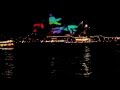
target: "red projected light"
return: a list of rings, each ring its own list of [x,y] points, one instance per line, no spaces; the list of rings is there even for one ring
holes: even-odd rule
[[[44,25],[45,24],[41,23],[41,28],[44,29]]]
[[[33,29],[34,27],[33,32],[36,33],[38,32],[38,29],[36,28],[44,29],[44,24],[42,23],[36,23],[34,24],[33,25]]]
[[[34,29],[33,32],[36,33],[37,31],[37,29]]]
[[[42,23],[36,23],[32,26],[35,27],[41,27],[39,28],[44,29],[44,24]]]

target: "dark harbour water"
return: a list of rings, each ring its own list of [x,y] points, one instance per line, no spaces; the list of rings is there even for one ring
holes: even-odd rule
[[[74,80],[81,81],[88,80],[92,81],[106,80],[116,80],[120,79],[119,74],[120,76],[120,46],[115,44],[108,43],[104,43],[84,44],[59,44],[44,44],[46,43],[40,44],[33,44],[35,43],[27,45],[28,44],[19,45],[16,47],[17,73],[17,79],[31,80],[35,80],[52,81],[61,81]]]
[[[44,82],[59,81],[72,81],[70,80],[82,82],[83,81],[98,81],[119,80],[120,78],[120,46],[114,43],[103,43],[83,44],[74,44],[66,43],[68,44],[58,43],[54,44],[42,43],[43,44],[37,43],[38,44],[33,43],[31,44],[19,44],[15,45],[14,52],[14,59],[13,63],[15,67],[14,72],[12,77],[14,77],[13,80],[19,81],[31,81],[31,80],[35,81]]]
[[[16,68],[16,63],[14,50],[0,50],[0,78],[1,82],[3,80],[9,80],[7,81],[12,80],[16,80],[16,72],[15,68],[16,70],[15,66]]]

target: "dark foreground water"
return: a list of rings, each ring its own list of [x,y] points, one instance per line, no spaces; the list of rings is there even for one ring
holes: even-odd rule
[[[17,69],[18,74],[18,78],[21,77],[27,80],[28,79],[38,80],[41,79],[52,81],[61,80],[101,80],[101,79],[105,80],[114,79],[114,80],[119,78],[120,72],[120,46],[118,46],[114,44],[107,44],[97,43],[95,44],[42,44],[24,45],[20,47],[17,47],[16,52],[16,56],[18,71]]]
[[[15,66],[16,66],[15,69],[13,76],[16,78],[13,79],[27,81],[31,80],[43,81],[60,81],[75,80],[80,81],[91,80],[95,81],[98,80],[119,80],[120,78],[120,46],[116,44],[106,43],[82,44],[64,44],[60,43],[54,44],[47,44],[43,43],[43,44],[38,43],[38,44],[33,43],[31,44],[20,44],[15,46],[14,53],[14,60],[16,61]]]

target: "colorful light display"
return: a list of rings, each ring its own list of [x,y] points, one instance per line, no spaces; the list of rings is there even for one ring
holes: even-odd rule
[[[58,34],[62,33],[62,32],[64,28],[65,27],[54,27],[56,28],[52,28],[51,31],[53,34]]]
[[[73,35],[77,32],[75,31],[78,31],[79,28],[79,32],[80,31],[81,27],[80,29],[79,27],[81,24],[83,28],[82,29],[87,29],[88,28],[88,24],[85,24],[85,26],[83,26],[83,21],[79,22],[81,23],[75,24],[69,24],[65,23],[64,25],[64,21],[63,23],[62,18],[57,17],[57,18],[51,14],[49,14],[49,18],[50,32],[48,32],[49,35],[53,35],[58,34],[56,35],[61,34],[63,35],[67,33],[71,35]],[[43,30],[45,27],[44,22],[43,24],[40,20],[40,22],[38,22],[34,24],[33,25],[33,32],[36,33],[39,31],[37,30]],[[81,30],[81,31],[85,31],[84,30]],[[87,32],[83,32],[85,33]]]
[[[45,29],[43,28],[45,27],[43,23],[36,23],[34,24],[33,25],[33,29],[34,27],[33,32],[36,33],[38,32],[37,28]]]
[[[43,29],[44,29],[44,24],[42,23],[36,23],[32,26],[35,27],[39,27]]]
[[[78,26],[76,25],[69,25],[63,29],[65,30],[63,31],[69,31],[71,33],[69,34],[74,34],[77,30]]]
[[[62,20],[62,18],[58,18],[56,19],[51,13],[49,16],[49,24],[52,25],[60,25],[62,24],[58,21]]]
[[[62,27],[61,25],[62,25],[60,21],[63,19],[61,18],[57,18],[56,20],[56,16],[55,18],[51,13],[49,16],[49,23],[50,27],[52,25],[57,25],[53,27],[51,27],[51,32],[54,34],[60,34],[65,31],[68,31],[71,35],[75,34],[75,33],[77,30],[80,24],[81,25],[82,24],[83,26],[83,21],[79,23],[79,25],[72,24],[68,25],[64,25],[64,23]],[[58,27],[58,25],[59,25],[59,26]]]

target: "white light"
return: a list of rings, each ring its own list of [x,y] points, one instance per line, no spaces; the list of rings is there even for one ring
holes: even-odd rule
[[[82,22],[79,24],[83,24],[83,20]]]
[[[89,25],[85,24],[85,28],[89,27],[87,26]]]

